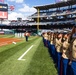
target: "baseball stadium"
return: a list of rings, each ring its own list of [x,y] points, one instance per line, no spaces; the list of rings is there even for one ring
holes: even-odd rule
[[[21,16],[16,19],[18,20],[11,20],[10,19],[9,24],[4,24],[2,23],[6,20],[8,20],[8,13],[9,9],[12,10],[14,9],[12,5],[10,9],[9,6],[9,5],[3,2],[4,3],[0,3],[0,41],[0,75],[76,75],[76,0],[60,0],[62,1],[58,1],[52,4],[48,4],[35,6],[33,7],[38,11],[34,13],[31,15],[27,17],[30,19],[26,20],[22,20]]]

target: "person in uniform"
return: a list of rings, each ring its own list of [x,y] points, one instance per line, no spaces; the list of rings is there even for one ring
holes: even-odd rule
[[[69,63],[68,65],[69,61],[69,57],[70,53],[69,48],[70,44],[69,39],[70,38],[68,33],[64,34],[62,35],[64,35],[62,41],[62,66],[61,64],[62,68],[62,74],[60,75],[69,75],[68,71],[69,69]]]
[[[56,56],[55,58],[56,52],[54,41],[55,38],[54,35],[55,37],[54,32],[51,33],[50,43],[51,45],[50,44],[51,50],[50,48],[51,52],[51,55],[53,59],[54,63],[56,63],[56,58],[55,60]]]
[[[47,41],[48,45],[48,50],[50,50],[50,36],[51,32],[47,32],[48,37]]]
[[[53,57],[53,52],[52,48],[53,42],[53,32],[51,32],[50,37],[50,49],[51,57]]]
[[[42,33],[43,45],[44,43],[44,36],[45,32]]]
[[[47,32],[45,32],[44,37],[44,44],[47,48],[48,46],[48,42],[47,44],[48,37]]]
[[[70,60],[69,64],[71,65],[71,75],[76,75],[76,26],[74,26],[73,29],[72,38],[70,48]]]
[[[62,50],[61,52],[62,40],[61,42],[62,38],[62,34],[60,33],[58,33],[56,37],[56,41],[55,45],[56,49],[56,55],[57,59],[56,57],[57,61],[57,65],[58,71],[58,75],[60,75],[60,66],[61,68],[60,64],[61,66],[61,62]]]
[[[71,50],[70,61],[72,73],[72,75],[76,75],[76,35],[75,38],[73,36],[73,40],[71,42]]]
[[[24,35],[26,39],[27,42],[28,40],[28,38],[30,34],[26,31],[24,34]]]
[[[51,46],[51,33],[52,35],[51,31],[48,37],[49,41],[49,52],[51,57],[52,57]]]

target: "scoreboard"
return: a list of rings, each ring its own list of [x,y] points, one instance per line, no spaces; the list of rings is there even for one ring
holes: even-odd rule
[[[0,7],[0,19],[7,19],[8,17],[8,5],[6,4],[2,4],[1,2]]]

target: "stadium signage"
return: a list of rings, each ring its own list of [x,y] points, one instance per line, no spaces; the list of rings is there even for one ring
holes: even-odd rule
[[[4,6],[1,8],[8,9],[6,8],[8,7]]]
[[[7,18],[8,13],[6,12],[0,12],[0,18]]]
[[[0,6],[0,8],[8,9],[7,8],[6,6]]]
[[[0,11],[8,11],[8,5],[6,4],[0,4]]]
[[[8,17],[8,5],[6,4],[2,4],[1,2],[0,7],[0,19],[7,19]]]

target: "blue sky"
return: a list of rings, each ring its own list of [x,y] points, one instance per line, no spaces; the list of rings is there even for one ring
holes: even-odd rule
[[[55,2],[55,0],[25,0],[25,3],[30,5],[31,6],[41,5],[50,4]]]
[[[8,6],[13,5],[15,6],[15,9],[12,11],[8,11],[9,15],[8,13],[8,19],[11,20],[15,19],[16,21],[17,17],[22,17],[20,18],[25,19],[32,14],[36,12],[36,9],[32,8],[35,6],[42,5],[55,3],[55,0],[6,0],[3,2],[8,4]]]

